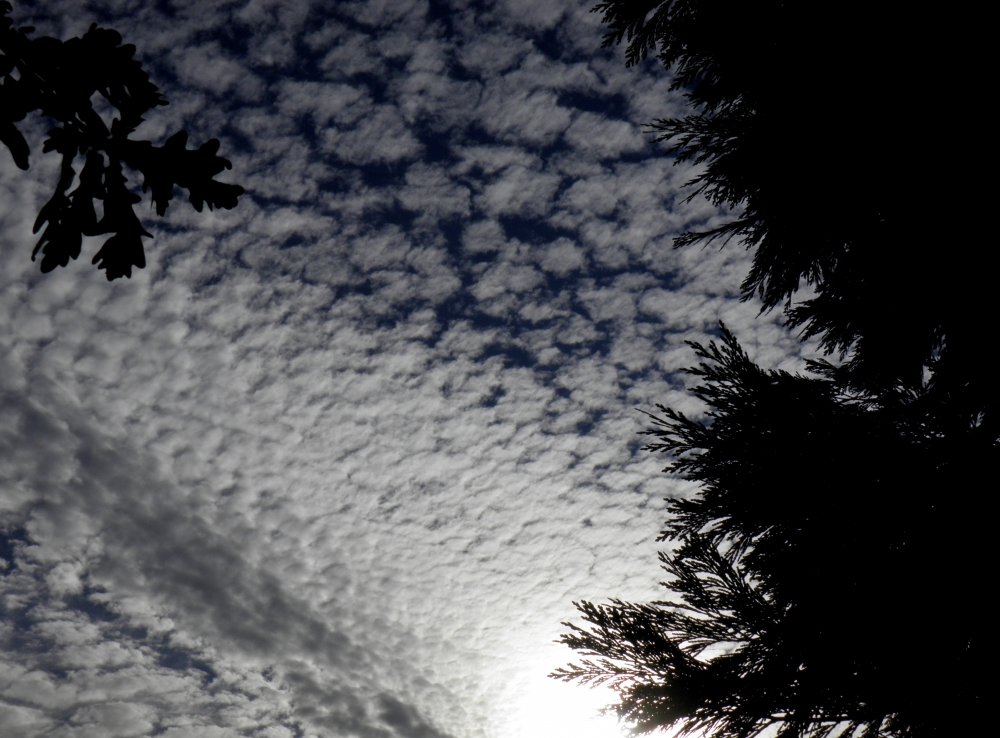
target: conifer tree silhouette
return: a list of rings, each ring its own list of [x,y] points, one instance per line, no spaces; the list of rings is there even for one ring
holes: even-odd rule
[[[93,24],[84,36],[63,41],[50,37],[30,38],[33,27],[13,27],[10,2],[0,0],[0,138],[21,170],[29,167],[29,146],[16,124],[35,111],[57,122],[43,146],[43,152],[55,151],[62,155],[61,173],[53,195],[37,215],[35,233],[45,226],[31,259],[42,253],[41,270],[46,273],[79,257],[83,236],[111,235],[92,259],[110,280],[131,276],[132,267],[143,268],[146,262],[141,237],[149,237],[132,207],[142,199],[129,189],[122,164],[143,174],[142,192],[149,190],[159,216],[165,214],[175,186],[188,189],[190,203],[201,213],[203,206],[233,209],[244,188],[216,181],[214,177],[232,164],[218,155],[219,141],[213,138],[194,150],[187,149],[187,132],[181,131],[169,137],[162,146],[130,138],[150,109],[167,103],[134,56],[136,47],[123,44],[119,33]],[[109,128],[93,106],[92,97],[98,92],[117,112]],[[93,200],[103,200],[103,217],[98,221]],[[79,156],[85,161],[79,174],[73,165]]]
[[[774,724],[788,736],[863,735],[875,736],[974,735],[988,698],[982,678],[991,612],[984,580],[991,538],[988,517],[969,518],[969,498],[989,479],[997,460],[995,445],[979,446],[971,429],[961,436],[944,427],[925,395],[905,401],[844,390],[824,363],[812,363],[813,377],[759,369],[722,325],[722,344],[692,345],[703,363],[689,370],[704,381],[694,392],[709,407],[706,420],[695,420],[662,405],[649,434],[658,439],[645,448],[674,456],[668,471],[701,485],[698,496],[668,501],[670,517],[661,538],[678,544],[676,552],[660,555],[673,599],[647,604],[578,605],[590,629],[572,625],[563,642],[598,659],[557,671],[559,678],[616,684],[621,697],[620,714],[645,731],[672,725],[722,738],[747,738]]]
[[[643,733],[671,725],[685,735],[748,738],[769,729],[784,737],[979,735],[985,729],[991,612],[987,592],[991,516],[982,502],[997,467],[996,381],[980,351],[996,314],[988,287],[997,263],[981,221],[957,218],[965,193],[953,188],[929,196],[928,171],[940,185],[965,180],[972,167],[947,150],[939,157],[915,156],[933,140],[976,130],[969,118],[920,115],[918,102],[946,73],[929,67],[930,59],[968,59],[953,21],[868,3],[826,5],[718,0],[609,0],[597,6],[609,28],[605,45],[627,41],[626,63],[634,65],[653,50],[693,105],[691,114],[652,125],[679,160],[701,165],[692,192],[738,210],[735,219],[713,230],[684,234],[674,245],[735,239],[754,249],[752,268],[743,284],[744,299],[759,297],[765,310],[783,306],[788,324],[839,356],[839,363],[810,362],[807,377],[759,369],[723,325],[720,344],[692,345],[703,363],[689,370],[703,380],[695,393],[708,407],[705,419],[692,419],[660,405],[647,449],[672,455],[668,471],[701,485],[694,497],[668,501],[669,519],[661,538],[677,548],[661,555],[671,599],[648,604],[579,602],[586,626],[572,625],[562,641],[591,658],[553,674],[560,679],[613,683],[621,699],[617,710]],[[807,300],[793,302],[802,283],[813,289]],[[971,64],[966,77],[983,76],[985,67]],[[961,253],[942,253],[949,243],[961,243]],[[959,99],[975,84],[958,82]]]

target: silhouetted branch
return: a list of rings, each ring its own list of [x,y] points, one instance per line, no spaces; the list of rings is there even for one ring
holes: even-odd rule
[[[29,168],[29,146],[15,124],[34,111],[57,122],[44,143],[43,152],[55,151],[62,155],[61,173],[54,193],[36,218],[34,232],[44,229],[31,257],[42,254],[41,268],[44,273],[79,257],[83,236],[111,235],[92,259],[110,280],[131,275],[132,267],[145,267],[142,237],[150,237],[132,209],[142,199],[129,190],[122,164],[143,174],[142,192],[149,190],[159,216],[165,213],[175,186],[186,189],[194,209],[234,208],[244,188],[213,179],[232,164],[217,154],[220,142],[214,138],[193,151],[186,148],[187,133],[180,130],[159,147],[129,138],[151,108],[167,104],[134,57],[136,47],[123,44],[118,32],[93,25],[85,35],[63,42],[51,37],[30,38],[32,27],[14,28],[9,16],[13,7],[5,0],[0,0],[0,139],[8,148],[18,168]],[[101,94],[117,113],[109,128],[91,104],[94,94]],[[103,200],[103,217],[97,221],[94,200]],[[74,166],[77,156],[85,159],[78,178]]]

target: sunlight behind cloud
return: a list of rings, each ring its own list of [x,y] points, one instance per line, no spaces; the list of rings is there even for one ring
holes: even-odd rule
[[[625,738],[629,733],[614,715],[600,715],[601,709],[615,702],[615,695],[610,689],[599,687],[593,688],[554,680],[545,676],[551,670],[539,665],[526,672],[531,675],[526,678],[515,706],[512,717],[502,738]]]

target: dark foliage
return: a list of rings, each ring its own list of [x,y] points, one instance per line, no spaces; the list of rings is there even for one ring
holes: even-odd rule
[[[938,383],[949,394],[962,393],[970,381],[980,401],[995,406],[995,390],[979,359],[980,343],[995,323],[996,307],[989,295],[998,263],[983,216],[975,211],[989,117],[976,113],[988,82],[984,25],[966,5],[929,12],[908,12],[893,2],[789,3],[772,0],[607,0],[596,7],[608,25],[605,46],[627,41],[627,63],[635,64],[652,51],[673,74],[674,88],[685,90],[693,111],[683,118],[657,121],[652,125],[680,160],[702,164],[693,189],[714,203],[742,208],[740,217],[711,231],[686,233],[674,245],[734,237],[755,249],[752,267],[743,284],[744,297],[760,296],[766,310],[784,304],[789,325],[819,337],[827,350],[850,354],[843,376],[868,387],[918,386],[931,356],[939,362]],[[812,298],[793,305],[791,299],[804,281],[815,289]]]
[[[43,152],[55,151],[62,155],[62,171],[53,196],[41,210],[35,223],[35,232],[46,226],[31,258],[42,253],[41,268],[44,273],[79,257],[83,237],[113,233],[92,259],[110,280],[131,275],[132,267],[145,267],[142,237],[149,235],[132,209],[142,198],[129,190],[122,164],[143,174],[142,192],[149,190],[158,214],[163,215],[177,185],[188,190],[190,202],[200,212],[204,206],[233,209],[244,188],[215,181],[214,177],[232,164],[218,155],[219,141],[212,139],[193,151],[186,148],[187,134],[183,130],[170,137],[162,147],[129,138],[151,108],[167,104],[134,57],[136,47],[123,44],[118,32],[93,25],[85,35],[63,42],[51,37],[29,38],[32,27],[14,28],[9,16],[13,7],[5,0],[0,0],[0,138],[21,170],[29,167],[29,146],[15,124],[35,110],[58,123],[44,143]],[[92,105],[95,93],[100,93],[117,114],[109,127]],[[98,220],[93,200],[103,200],[103,217]],[[78,156],[85,160],[78,177],[74,164]]]
[[[557,673],[561,678],[615,682],[621,697],[620,713],[643,731],[674,724],[689,732],[705,729],[718,738],[745,738],[775,723],[788,736],[852,735],[907,736],[980,734],[988,693],[984,680],[990,614],[985,576],[991,525],[986,516],[972,514],[998,461],[996,443],[977,427],[958,428],[924,390],[877,397],[844,390],[827,364],[813,364],[817,376],[805,377],[757,368],[724,327],[722,344],[692,345],[703,362],[690,371],[704,380],[694,393],[709,406],[704,422],[661,406],[647,449],[673,455],[668,471],[701,485],[696,497],[669,501],[670,519],[661,539],[680,543],[671,555],[661,555],[673,603],[578,605],[590,629],[576,627],[562,640],[573,648],[600,657]]]
[[[661,538],[677,547],[662,558],[671,600],[644,605],[579,603],[587,627],[573,626],[563,642],[594,658],[553,675],[572,680],[613,682],[620,696],[619,712],[644,732],[667,726],[723,738],[748,738],[769,729],[785,736],[956,736],[989,734],[985,680],[992,656],[987,576],[993,522],[986,504],[998,460],[997,391],[993,363],[982,356],[997,313],[989,291],[998,261],[986,238],[985,220],[971,213],[986,122],[969,107],[986,89],[985,41],[963,5],[946,12],[904,12],[896,5],[849,2],[837,5],[733,0],[608,0],[597,6],[609,28],[605,45],[627,42],[627,64],[635,64],[653,50],[691,102],[691,115],[653,124],[679,160],[700,165],[692,191],[740,212],[735,220],[712,231],[684,234],[674,245],[739,239],[755,253],[743,287],[744,298],[760,297],[765,310],[784,305],[787,323],[839,355],[842,363],[812,362],[809,377],[759,369],[723,327],[721,344],[692,345],[703,362],[691,371],[703,380],[694,393],[709,407],[704,421],[661,407],[647,449],[672,455],[669,471],[699,485],[694,497],[667,501],[670,518]],[[809,300],[792,302],[803,281],[813,289]],[[927,110],[934,98],[948,105],[941,115]]]

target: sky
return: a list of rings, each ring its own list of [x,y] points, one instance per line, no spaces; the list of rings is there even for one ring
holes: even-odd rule
[[[685,113],[684,100],[654,61],[626,70],[620,49],[600,49],[601,21],[586,1],[296,2],[53,1],[15,3],[14,22],[63,39],[82,34],[92,21],[121,31],[171,105],[152,111],[135,137],[159,142],[184,127],[195,145],[216,136],[234,168],[219,178],[247,188],[236,210],[198,213],[178,196],[163,219],[142,203],[148,267],[111,284],[89,263],[101,240],[87,239],[80,260],[44,276],[30,260],[33,220],[58,179],[58,159],[40,152],[47,124],[36,116],[21,124],[34,150],[28,173],[0,150],[0,730],[3,736],[223,738],[621,738],[625,729],[596,712],[614,696],[546,678],[576,655],[555,642],[579,600],[658,598],[657,535],[664,521],[664,498],[693,492],[660,472],[667,460],[641,451],[644,415],[657,402],[698,414],[683,368],[694,360],[685,340],[709,340],[723,319],[759,364],[801,368],[802,347],[775,316],[737,298],[749,256],[741,246],[671,249],[671,237],[727,217],[683,188],[694,172],[667,157],[642,124]]]

